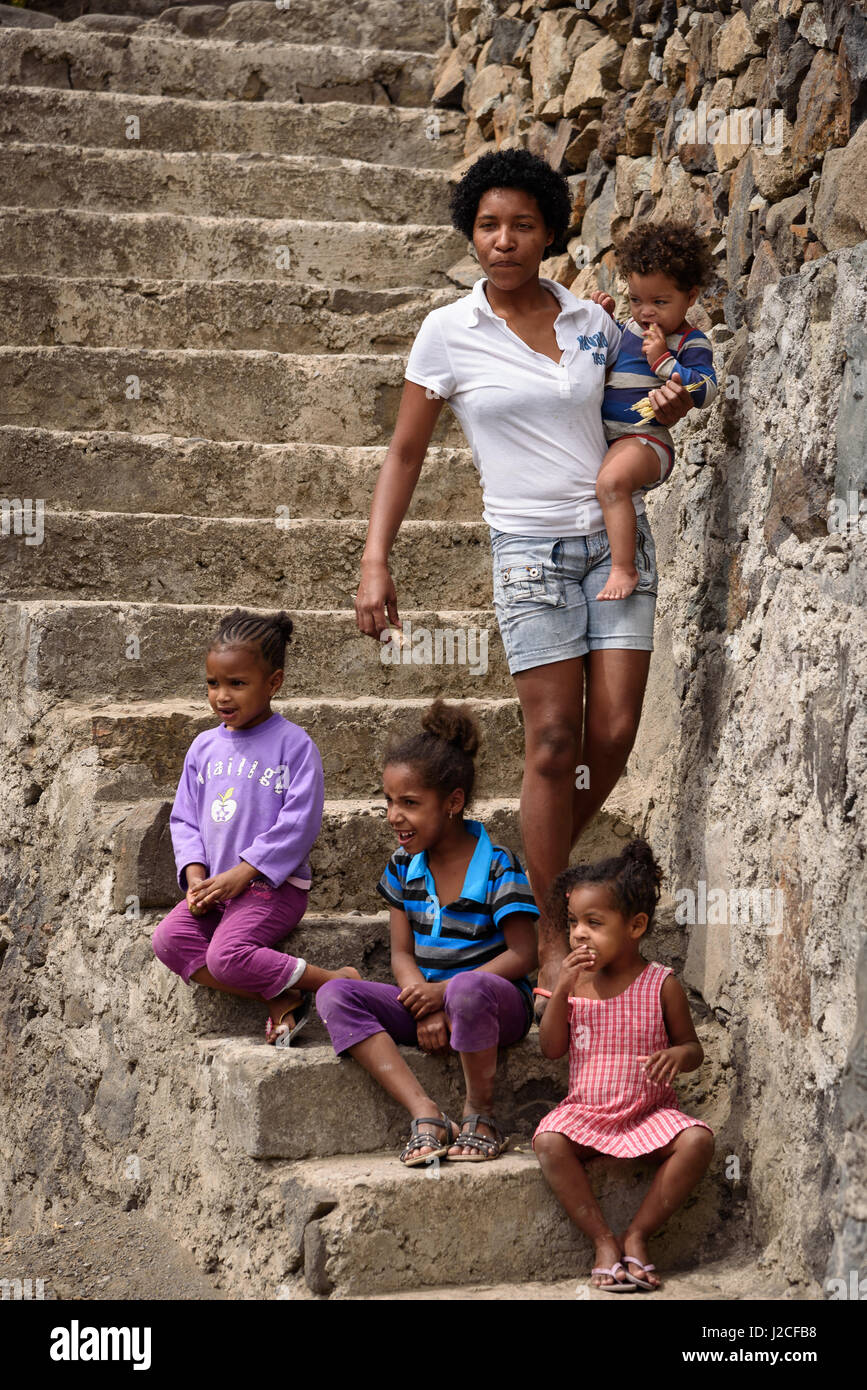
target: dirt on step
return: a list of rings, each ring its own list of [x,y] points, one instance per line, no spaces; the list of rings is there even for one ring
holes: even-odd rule
[[[0,1236],[0,1280],[22,1281],[23,1297],[59,1300],[223,1300],[227,1298],[197,1266],[191,1255],[176,1242],[165,1228],[136,1211],[128,1212],[109,1207],[88,1205],[76,1208],[38,1232]],[[21,1297],[14,1282],[7,1296]]]

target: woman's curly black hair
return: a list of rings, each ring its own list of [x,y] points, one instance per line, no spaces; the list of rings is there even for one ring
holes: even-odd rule
[[[562,254],[566,249],[566,234],[571,220],[572,202],[566,180],[549,165],[546,160],[524,149],[508,149],[484,154],[469,168],[451,192],[450,206],[452,225],[471,242],[480,199],[488,190],[498,188],[518,188],[530,194],[536,201],[548,232],[555,231],[554,239],[544,252],[544,258]]]
[[[659,885],[664,873],[655,859],[650,846],[644,839],[636,838],[626,845],[621,855],[594,862],[575,865],[562,872],[554,879],[549,893],[548,912],[551,920],[560,931],[566,934],[568,919],[568,898],[573,888],[586,883],[603,885],[608,889],[616,909],[626,917],[631,917],[639,913],[646,913],[648,918],[647,931],[651,928],[660,893]]]
[[[659,223],[641,223],[627,231],[615,245],[617,268],[622,275],[638,274],[642,276],[660,273],[672,279],[681,291],[686,292],[697,286],[704,287],[714,279],[716,274],[715,262],[708,239],[702,236],[688,223],[670,220]]]

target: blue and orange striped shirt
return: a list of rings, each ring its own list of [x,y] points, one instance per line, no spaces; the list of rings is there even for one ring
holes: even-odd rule
[[[462,972],[479,968],[507,949],[502,923],[511,913],[540,914],[521,863],[508,848],[493,845],[481,821],[464,820],[465,828],[478,839],[459,898],[446,905],[440,905],[425,851],[412,856],[399,847],[390,858],[376,889],[391,906],[405,911],[413,934],[415,962],[426,980],[442,981]],[[524,992],[532,1008],[532,986],[526,977],[513,982]]]
[[[666,350],[652,365],[648,363],[642,351],[642,332],[636,321],[631,317],[624,323],[615,320],[622,333],[617,358],[607,377],[602,406],[603,425],[608,442],[627,435],[643,435],[661,442],[673,457],[673,439],[668,429],[655,421],[645,422],[631,408],[652,389],[667,381],[676,371],[685,386],[702,381],[706,384],[691,395],[693,402],[700,410],[709,407],[718,392],[711,342],[700,329],[689,327],[686,332],[666,336]]]

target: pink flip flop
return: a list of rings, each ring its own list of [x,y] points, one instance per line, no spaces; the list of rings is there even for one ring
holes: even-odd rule
[[[627,1278],[637,1287],[646,1291],[654,1291],[660,1287],[659,1285],[653,1285],[648,1281],[632,1274],[627,1267],[625,1271]],[[624,1261],[628,1264],[632,1264],[637,1266],[645,1273],[649,1271],[655,1271],[655,1265],[651,1263],[645,1264],[634,1257],[629,1257],[624,1254]]]
[[[617,1280],[617,1271],[623,1269],[629,1279],[628,1273],[621,1262],[617,1261],[611,1268],[595,1267],[591,1270],[591,1275],[610,1275],[615,1282],[610,1285],[598,1286],[601,1291],[615,1293],[631,1293],[635,1291],[635,1281],[625,1282]]]

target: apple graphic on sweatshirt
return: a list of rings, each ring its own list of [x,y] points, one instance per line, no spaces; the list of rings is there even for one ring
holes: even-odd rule
[[[212,802],[211,809],[212,820],[216,822],[224,822],[229,820],[237,808],[237,803],[232,797],[233,788],[229,788]]]

